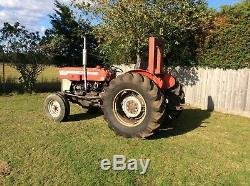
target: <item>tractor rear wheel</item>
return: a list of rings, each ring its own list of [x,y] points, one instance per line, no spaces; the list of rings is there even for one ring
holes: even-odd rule
[[[167,96],[168,102],[165,117],[167,118],[165,119],[172,120],[177,119],[179,117],[183,110],[181,105],[185,103],[185,94],[182,86],[177,80],[176,83],[174,87],[169,90],[168,89]]]
[[[146,77],[135,73],[126,73],[116,78],[111,81],[109,87],[107,87],[104,93],[103,100],[103,106],[104,116],[110,128],[116,132],[119,135],[126,137],[132,137],[145,138],[152,135],[160,126],[159,122],[164,114],[165,108],[165,102],[164,96],[160,90],[153,81]]]
[[[44,106],[45,111],[47,116],[51,119],[57,122],[65,121],[67,118],[69,114],[69,103],[68,101],[63,95],[59,94],[51,94],[45,99]]]

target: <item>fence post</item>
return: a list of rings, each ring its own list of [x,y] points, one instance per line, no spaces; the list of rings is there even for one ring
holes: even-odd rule
[[[5,83],[5,63],[3,63],[3,83]]]
[[[2,68],[3,72],[3,83],[2,84],[3,92],[5,92],[5,63],[3,61],[3,70]]]

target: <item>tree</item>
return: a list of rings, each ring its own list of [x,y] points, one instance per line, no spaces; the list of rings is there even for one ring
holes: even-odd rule
[[[20,72],[21,76],[20,81],[24,86],[25,90],[31,93],[34,89],[37,78],[44,68],[43,64],[46,60],[45,56],[44,56],[39,47],[40,39],[39,33],[29,32],[25,29],[25,27],[20,25],[17,21],[14,25],[8,23],[4,23],[4,26],[0,30],[1,35],[0,40],[0,44],[4,52],[4,60],[10,62],[12,66]]]
[[[99,48],[102,54],[106,56],[111,63],[133,63],[145,60],[149,36],[152,35],[165,38],[166,44],[166,57],[169,61],[177,65],[179,64],[190,65],[191,61],[195,61],[197,56],[198,50],[204,41],[204,35],[208,28],[209,18],[210,18],[207,9],[207,4],[202,0],[186,0],[182,1],[176,0],[171,0],[167,1],[163,0],[154,1],[150,0],[124,0],[120,1],[106,0],[94,0],[94,6],[89,6],[84,3],[75,3],[78,8],[85,14],[93,15],[98,18],[99,23],[95,28],[94,32],[99,40],[100,44]]]
[[[214,68],[235,69],[250,67],[250,31],[249,27],[250,23],[250,1],[245,0],[236,4],[227,6],[222,6],[220,11],[215,13],[214,26],[207,38],[204,48],[204,52],[202,54],[200,58],[200,65],[207,66]]]
[[[43,49],[46,53],[50,55],[53,61],[58,65],[81,65],[82,60],[81,56],[82,56],[83,43],[84,44],[83,36],[87,36],[87,47],[91,53],[88,57],[91,62],[90,65],[95,65],[99,60],[96,56],[96,49],[97,45],[94,37],[91,33],[92,29],[91,25],[86,21],[80,17],[77,17],[70,7],[57,1],[55,3],[56,8],[55,10],[55,14],[51,15],[50,16],[52,28],[45,31],[45,36],[43,39]]]

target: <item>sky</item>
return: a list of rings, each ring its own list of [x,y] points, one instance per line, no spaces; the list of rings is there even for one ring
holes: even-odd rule
[[[2,26],[4,22],[8,22],[12,24],[18,21],[28,29],[32,31],[38,31],[42,33],[45,29],[50,27],[50,24],[48,15],[53,13],[54,5],[54,0],[0,0],[0,26]],[[241,1],[239,0],[208,0],[209,7],[218,8],[222,5],[225,4],[231,4]],[[59,2],[68,3],[71,1],[69,0],[59,0]]]

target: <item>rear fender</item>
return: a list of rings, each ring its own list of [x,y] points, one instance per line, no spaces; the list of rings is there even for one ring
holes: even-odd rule
[[[176,81],[174,77],[171,75],[167,73],[163,74],[161,74],[157,76],[145,70],[137,69],[139,70],[132,70],[127,73],[137,73],[147,77],[153,81],[160,89],[168,89],[174,86]]]

